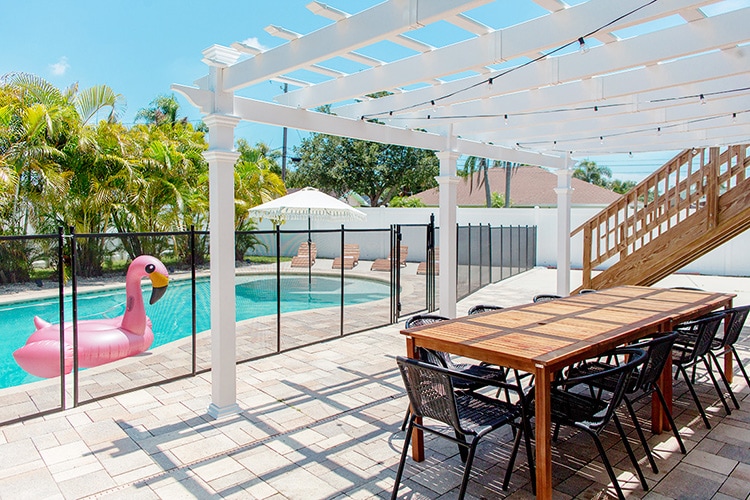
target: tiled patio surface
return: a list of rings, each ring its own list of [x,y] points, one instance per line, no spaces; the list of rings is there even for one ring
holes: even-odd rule
[[[387,498],[390,494],[405,433],[398,431],[407,403],[394,358],[405,351],[399,324],[356,334],[238,366],[238,401],[242,413],[214,421],[205,414],[211,399],[210,373],[102,400],[59,413],[0,428],[0,499],[82,498],[257,498],[286,499],[347,498]],[[605,431],[604,441],[628,498],[750,499],[750,392],[740,374],[733,385],[743,407],[727,416],[703,378],[698,383],[713,426],[706,430],[690,400],[680,395],[687,389],[682,382],[676,386],[675,416],[689,453],[680,455],[671,432],[650,437],[660,470],[657,475],[644,465],[651,491],[643,492],[620,445],[613,434]],[[611,493],[605,473],[587,436],[564,431],[554,449],[555,498],[602,498]],[[408,461],[400,498],[456,498],[462,467],[455,446],[427,437],[425,462]],[[531,498],[526,461],[517,462],[508,492],[499,489],[510,449],[510,432],[495,434],[479,446],[468,498]],[[460,313],[477,303],[511,305],[529,301],[535,293],[554,292],[554,270],[536,269],[479,291],[459,304]],[[750,279],[677,275],[666,279],[664,286],[682,285],[738,293],[736,304],[750,303]],[[742,336],[741,356],[750,366],[750,328]],[[635,444],[636,455],[643,458],[643,451]],[[646,419],[648,407],[638,413]]]

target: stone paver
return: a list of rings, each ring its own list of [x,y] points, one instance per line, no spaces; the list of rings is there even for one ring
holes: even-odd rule
[[[405,434],[399,430],[407,402],[393,358],[403,353],[404,343],[399,324],[356,334],[238,365],[238,403],[242,412],[213,421],[205,413],[211,399],[210,372],[105,399],[62,412],[0,428],[0,498],[101,498],[154,499],[159,498],[364,499],[389,497]],[[649,437],[661,472],[655,474],[646,466],[640,446],[634,446],[652,489],[644,493],[615,434],[604,432],[603,440],[628,498],[665,499],[700,498],[747,499],[750,486],[750,391],[741,375],[733,383],[743,408],[727,417],[711,391],[701,387],[702,396],[711,409],[712,430],[705,429],[681,381],[676,387],[675,416],[690,453],[682,456],[671,433]],[[553,449],[555,498],[599,498],[614,492],[588,437],[565,429]],[[418,499],[455,498],[463,469],[455,445],[427,436],[425,463],[408,461],[399,497]],[[479,448],[467,498],[532,498],[525,454],[519,455],[508,492],[500,488],[512,442],[509,431],[491,435]],[[535,293],[554,292],[554,271],[538,269],[484,289],[459,303],[459,312],[478,302],[507,306],[528,301]],[[720,290],[721,281],[691,275],[685,284]],[[741,348],[743,358],[750,359],[750,343],[746,329]],[[750,303],[750,287],[741,291],[736,304]],[[640,418],[647,419],[649,403],[639,405]],[[622,419],[629,435],[635,437],[629,418]],[[680,275],[668,278],[679,285]]]

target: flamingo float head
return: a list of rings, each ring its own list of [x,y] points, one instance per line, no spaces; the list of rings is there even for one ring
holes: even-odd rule
[[[122,322],[123,328],[139,335],[143,334],[147,325],[140,284],[142,278],[148,277],[153,285],[149,303],[154,304],[164,295],[168,282],[168,271],[162,262],[155,257],[148,255],[142,255],[135,258],[131,263],[127,271],[126,284],[127,300],[125,313]]]

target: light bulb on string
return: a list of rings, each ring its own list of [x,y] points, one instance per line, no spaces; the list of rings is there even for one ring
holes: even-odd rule
[[[600,136],[600,144],[603,144],[603,136]]]
[[[661,136],[661,127],[658,127],[657,130],[657,135],[660,136]]]
[[[732,114],[732,123],[736,123],[737,121],[737,113],[735,112],[733,113]]]
[[[579,37],[578,39],[579,47],[579,52],[582,54],[588,53],[589,49],[583,37]]]
[[[504,123],[507,127],[508,123],[508,114],[505,114],[504,117]]]
[[[700,94],[699,99],[701,104],[704,105],[706,104],[706,100],[704,94]]]

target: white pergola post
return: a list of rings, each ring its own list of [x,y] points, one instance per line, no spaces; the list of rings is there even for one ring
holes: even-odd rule
[[[439,245],[442,249],[440,253],[439,294],[439,309],[440,315],[452,318],[456,317],[456,307],[457,297],[456,288],[457,280],[456,271],[457,257],[456,252],[457,230],[457,187],[459,180],[457,176],[457,161],[460,153],[453,151],[442,151],[437,154],[440,164],[440,174],[436,179],[439,186]]]
[[[235,292],[235,254],[234,164],[240,155],[234,149],[234,131],[241,118],[233,115],[233,93],[223,91],[223,74],[226,63],[231,63],[236,54],[215,46],[204,51],[205,59],[210,68],[210,84],[213,95],[212,112],[206,115],[203,120],[209,128],[209,149],[203,154],[209,163],[210,243],[211,336],[212,400],[207,410],[210,417],[217,418],[237,413],[240,409],[236,401],[236,315]]]
[[[214,418],[239,412],[239,407],[236,402],[236,328],[234,230],[234,166],[239,154],[223,148],[234,143],[234,128],[240,120],[234,117],[214,114],[205,116],[204,121],[209,127],[209,149],[204,155],[209,163],[210,218],[211,324],[212,351],[211,355],[212,377],[212,401],[208,408],[208,414]]]
[[[557,294],[563,296],[569,295],[570,291],[570,252],[571,214],[571,200],[573,188],[571,187],[572,171],[570,168],[570,157],[566,155],[566,168],[557,170],[558,182],[554,192],[557,194],[557,214],[558,220],[557,227],[558,231],[557,238]]]

